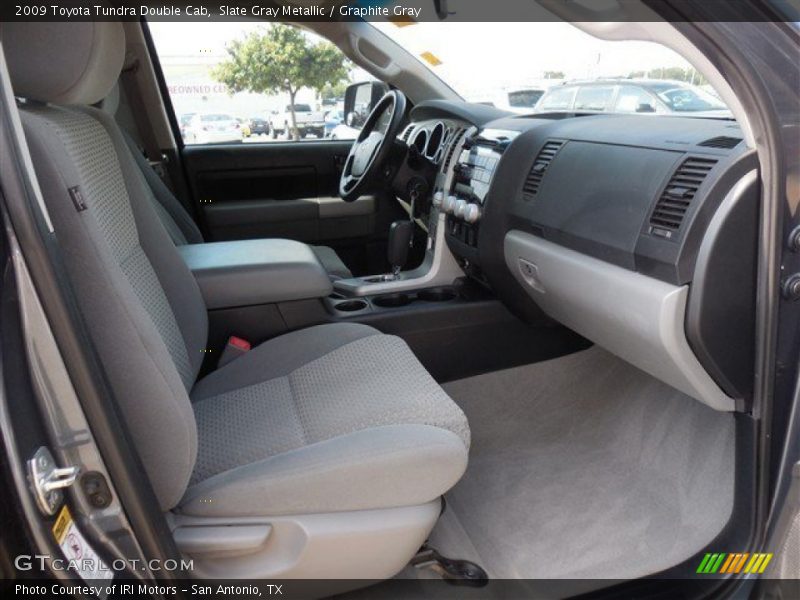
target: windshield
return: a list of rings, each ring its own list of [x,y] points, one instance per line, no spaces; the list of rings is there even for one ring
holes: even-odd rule
[[[686,60],[670,49],[655,43],[634,41],[606,41],[595,38],[566,23],[560,22],[490,23],[434,22],[401,23],[376,21],[371,24],[408,51],[464,99],[520,113],[530,113],[548,89],[570,82],[590,82],[600,79],[629,80],[664,81],[668,87],[655,93],[675,112],[726,110],[725,105],[709,93],[700,89],[693,91],[678,86],[683,84],[710,89],[707,82]],[[559,110],[560,103],[554,102],[553,110]],[[609,105],[607,110],[616,110]]]
[[[311,112],[311,108],[310,105],[306,104],[296,104],[295,103],[294,108],[296,112]],[[291,106],[287,106],[287,111],[291,111]]]

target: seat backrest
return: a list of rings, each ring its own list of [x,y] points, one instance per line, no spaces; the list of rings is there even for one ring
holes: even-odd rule
[[[202,234],[194,221],[179,201],[150,165],[130,135],[121,129],[124,138],[139,168],[152,192],[155,211],[175,245],[181,245],[203,243],[204,239]]]
[[[124,56],[124,30],[119,22],[74,22],[66,23],[3,23],[0,32],[15,93],[26,100],[20,107],[24,131],[66,268],[95,346],[163,510],[175,506],[185,491],[196,459],[197,431],[189,393],[199,371],[207,338],[207,315],[200,291],[155,212],[152,193],[112,117],[90,106],[105,97],[120,75]]]

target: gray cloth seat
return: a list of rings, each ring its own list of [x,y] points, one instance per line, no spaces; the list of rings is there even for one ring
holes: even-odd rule
[[[466,466],[465,448],[469,446],[469,429],[465,418],[414,357],[400,338],[384,335],[369,326],[355,324],[333,324],[309,328],[271,340],[198,382],[191,393],[198,430],[198,454],[190,485],[180,507],[187,514],[214,516],[258,516],[266,509],[269,515],[304,514],[421,504],[438,496],[457,481]]]
[[[125,131],[121,129],[124,138],[136,162],[152,192],[153,205],[156,213],[169,234],[172,240],[176,245],[197,244],[205,241],[201,231],[183,206],[152,168],[132,138]],[[352,273],[334,250],[326,246],[310,246],[332,280],[352,278]]]
[[[2,23],[0,33],[16,95],[26,99],[19,111],[41,189],[70,282],[106,376],[161,507],[190,514],[219,516],[299,514],[415,506],[441,496],[461,477],[467,463],[469,428],[462,412],[427,373],[402,340],[357,324],[329,324],[298,331],[267,342],[197,382],[208,335],[207,312],[197,285],[155,209],[153,193],[112,117],[90,106],[106,96],[119,75],[124,55],[124,36],[120,23],[65,23]]]

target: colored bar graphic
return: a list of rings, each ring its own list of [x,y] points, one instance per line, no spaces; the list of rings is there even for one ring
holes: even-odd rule
[[[773,557],[773,553],[706,553],[696,571],[701,574],[737,574],[741,573],[752,574],[762,574]]]
[[[704,557],[697,569],[696,573],[707,573],[706,568],[708,563],[709,563],[711,555],[707,553]]]
[[[733,554],[729,554],[722,567],[720,571],[722,573],[728,572],[731,567],[736,561],[737,555]]]

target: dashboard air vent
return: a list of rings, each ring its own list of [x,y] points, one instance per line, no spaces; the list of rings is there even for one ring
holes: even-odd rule
[[[462,128],[456,130],[454,134],[450,136],[450,142],[445,159],[444,166],[444,170],[446,173],[448,168],[449,168],[452,161],[455,150],[459,143],[461,138],[467,130]]]
[[[523,200],[529,201],[537,194],[545,172],[549,165],[564,143],[563,141],[548,140],[537,156],[530,170],[523,186]]]
[[[671,178],[657,202],[649,221],[651,233],[669,239],[680,227],[693,198],[707,175],[717,162],[717,159],[694,157],[689,157],[683,161]]]
[[[704,141],[699,144],[699,146],[717,148],[732,149],[740,143],[742,142],[742,138],[726,136],[719,136]]]
[[[402,141],[406,142],[407,143],[410,136],[414,127],[414,125],[409,123],[402,133],[401,137]]]

